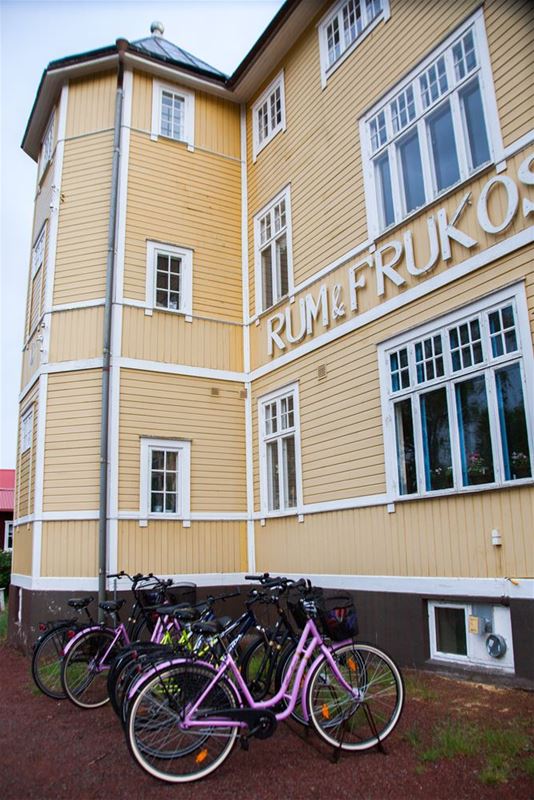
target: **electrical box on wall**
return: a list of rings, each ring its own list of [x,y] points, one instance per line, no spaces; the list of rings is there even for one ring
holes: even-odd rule
[[[469,617],[469,632],[478,635],[488,634],[493,632],[493,606],[488,604],[473,604],[471,607],[471,614]]]

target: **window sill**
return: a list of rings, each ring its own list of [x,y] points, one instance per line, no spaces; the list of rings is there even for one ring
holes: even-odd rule
[[[179,144],[185,145],[188,151],[194,152],[194,142],[165,135],[161,133],[155,133],[150,136],[152,141],[157,141],[161,139]]]
[[[472,494],[477,492],[498,491],[507,490],[527,486],[534,486],[534,478],[524,478],[502,484],[489,484],[467,487],[439,490],[430,493],[405,495],[392,495],[392,502],[401,502],[425,500],[447,497],[455,497]]]

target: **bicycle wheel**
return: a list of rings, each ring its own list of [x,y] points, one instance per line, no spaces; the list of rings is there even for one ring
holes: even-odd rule
[[[255,701],[259,702],[265,698],[271,688],[276,665],[279,655],[279,651],[262,637],[253,641],[245,651],[240,662],[241,674]]]
[[[116,635],[112,630],[103,629],[101,630],[89,630],[76,641],[63,660],[61,675],[62,685],[68,699],[81,708],[93,708],[103,705],[109,701],[107,689],[107,673],[112,662],[120,650],[119,643],[113,644]]]
[[[107,682],[108,692],[112,706],[117,715],[121,717],[123,700],[131,679],[139,674],[142,668],[146,663],[146,656],[161,658],[165,657],[169,658],[173,652],[164,646],[148,642],[150,643],[140,643],[136,646],[132,645],[119,653],[109,672]]]
[[[235,726],[210,726],[209,721],[201,727],[184,727],[183,722],[186,712],[207,688],[217,673],[206,665],[184,662],[166,668],[153,678],[141,689],[130,708],[126,732],[129,748],[136,761],[146,772],[163,781],[175,783],[182,783],[201,779],[219,767],[229,755],[235,742],[238,730]],[[224,712],[236,708],[240,703],[235,691],[225,677],[221,677],[205,696],[198,710],[198,717],[224,717]]]
[[[41,692],[53,699],[61,699],[65,697],[61,682],[61,663],[63,656],[63,649],[68,640],[67,635],[68,631],[76,631],[72,624],[65,624],[54,628],[43,635],[32,654],[31,672],[34,681]]]
[[[384,740],[394,729],[400,717],[404,701],[404,688],[401,674],[392,659],[385,653],[372,645],[359,643],[354,643],[335,648],[332,653],[340,673],[352,691],[347,690],[339,681],[327,659],[323,656],[313,668],[309,683],[306,700],[310,721],[320,736],[331,745],[349,751],[365,750]]]

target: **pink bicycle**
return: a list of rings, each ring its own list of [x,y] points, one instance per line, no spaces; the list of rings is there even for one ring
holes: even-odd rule
[[[403,709],[404,689],[401,674],[392,659],[374,645],[354,642],[351,638],[351,619],[357,619],[346,603],[340,615],[337,608],[324,609],[321,595],[303,580],[294,585],[301,591],[300,607],[306,621],[297,646],[278,693],[258,703],[254,700],[232,655],[243,637],[256,623],[252,605],[262,599],[262,592],[252,591],[236,634],[217,666],[200,660],[182,659],[169,660],[147,670],[129,690],[131,701],[126,729],[127,741],[133,757],[146,772],[161,780],[178,783],[201,779],[217,769],[228,757],[238,737],[245,748],[251,736],[263,739],[273,735],[278,722],[288,718],[299,702],[304,720],[313,726],[321,738],[340,752],[365,750],[382,744],[395,728]],[[195,623],[192,628],[199,633],[215,633],[214,623]],[[325,640],[325,633],[332,639],[344,638],[336,644]]]

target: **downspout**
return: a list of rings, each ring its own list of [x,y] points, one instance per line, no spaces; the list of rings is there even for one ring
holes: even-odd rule
[[[99,516],[98,597],[99,604],[106,599],[108,506],[109,440],[109,425],[111,388],[110,375],[112,328],[112,312],[116,255],[116,243],[120,150],[120,137],[122,118],[123,94],[124,54],[128,44],[126,39],[117,39],[118,63],[114,127],[111,189],[108,228],[108,238],[103,336],[103,351],[100,444]],[[103,620],[103,611],[99,608],[99,620]]]

